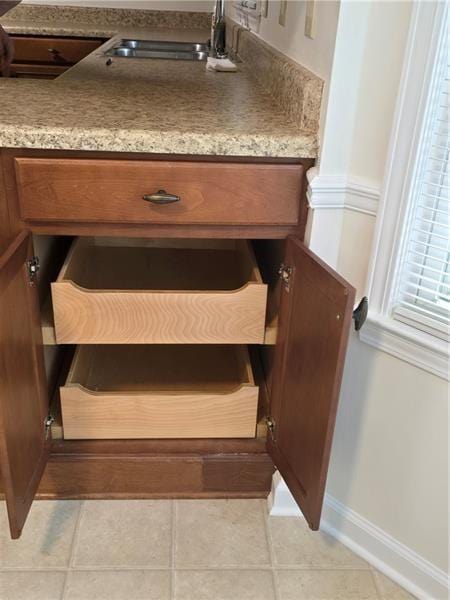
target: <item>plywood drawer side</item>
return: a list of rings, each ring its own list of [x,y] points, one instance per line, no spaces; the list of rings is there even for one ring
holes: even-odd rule
[[[21,218],[27,222],[51,222],[136,224],[238,226],[259,225],[296,226],[299,220],[299,208],[302,186],[303,167],[299,165],[205,162],[83,159],[33,158],[17,157],[15,162]],[[157,205],[143,199],[145,195],[152,194],[162,189],[181,198],[173,204]]]
[[[80,387],[70,387],[61,389],[62,409],[65,439],[102,439],[163,438],[227,438],[254,437],[256,422],[255,416],[258,394],[257,388],[245,387],[227,395],[197,395],[193,394],[163,395],[154,395],[136,394],[130,395],[108,394],[94,394]]]

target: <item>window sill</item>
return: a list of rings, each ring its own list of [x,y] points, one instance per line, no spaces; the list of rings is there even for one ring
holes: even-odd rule
[[[381,315],[370,314],[359,334],[361,340],[377,348],[428,372],[447,380],[449,379],[449,361],[448,346],[446,342],[409,326]]]

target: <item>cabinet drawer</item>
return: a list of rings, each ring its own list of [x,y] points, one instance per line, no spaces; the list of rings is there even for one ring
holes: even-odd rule
[[[11,68],[10,75],[11,78],[54,79],[66,71],[68,67],[63,65],[54,65],[31,63],[32,64],[24,63],[13,64]]]
[[[267,287],[262,281],[250,243],[245,240],[136,240],[97,238],[78,238],[74,243],[56,282],[52,283],[52,297],[56,339],[57,343],[81,344],[90,343],[122,344],[157,343],[263,343],[265,322]]]
[[[47,63],[59,65],[72,65],[76,63],[100,46],[104,40],[96,39],[68,38],[13,36],[14,50],[14,63]]]
[[[231,163],[179,162],[73,159],[15,158],[21,216],[26,221],[48,221],[135,224],[272,225],[296,225],[298,221],[303,169],[301,165]],[[146,198],[162,190],[180,199],[172,203],[158,204]]]
[[[225,438],[254,437],[257,417],[258,389],[254,380],[246,346],[204,346],[166,345],[98,346],[78,346],[66,383],[60,390],[63,429],[65,439],[172,438]]]

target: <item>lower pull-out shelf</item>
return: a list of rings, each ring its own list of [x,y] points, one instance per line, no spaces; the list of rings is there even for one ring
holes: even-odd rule
[[[259,388],[255,384],[247,348],[243,346],[221,345],[208,346],[198,345],[129,345],[125,346],[105,345],[78,346],[66,383],[60,390],[64,439],[190,438],[249,438],[255,436]]]

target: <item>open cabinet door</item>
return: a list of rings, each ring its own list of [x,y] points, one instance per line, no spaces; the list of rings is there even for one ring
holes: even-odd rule
[[[45,371],[43,359],[37,287],[32,280],[29,263],[33,258],[31,235],[23,230],[0,257],[0,467],[12,538],[19,537],[47,461],[49,446],[45,426],[48,402]]]
[[[342,375],[351,321],[355,289],[315,255],[297,238],[290,237],[287,242],[285,262],[280,271],[282,281],[278,332],[271,395],[271,411],[269,424],[268,451],[312,529],[319,529],[321,512]]]

